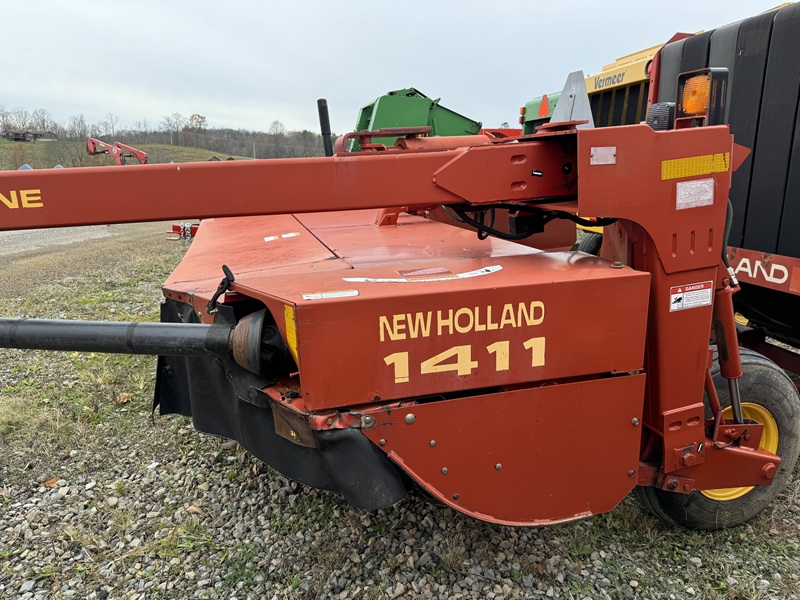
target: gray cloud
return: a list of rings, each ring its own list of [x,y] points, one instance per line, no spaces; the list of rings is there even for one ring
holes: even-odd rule
[[[232,2],[141,0],[124,4],[106,0],[42,1],[5,0],[2,4],[4,34],[0,42],[0,105],[48,109],[59,121],[80,113],[93,123],[114,112],[123,127],[146,118],[152,126],[172,112],[205,114],[210,126],[261,129],[278,119],[289,129],[317,129],[316,98],[328,97],[336,132],[352,130],[358,109],[388,90],[414,86],[453,109],[492,126],[516,121],[519,107],[529,98],[561,88],[567,72],[582,68],[588,75],[622,55],[668,40],[673,33],[713,28],[771,8],[770,0],[692,2],[676,0],[665,10],[656,10],[638,1],[536,3],[513,0],[446,2],[442,0],[328,2],[300,0],[279,2],[252,0]]]

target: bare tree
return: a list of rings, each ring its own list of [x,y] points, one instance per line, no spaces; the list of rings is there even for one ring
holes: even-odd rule
[[[89,128],[82,113],[81,114],[70,117],[67,126],[67,137],[83,140],[89,137]]]
[[[268,136],[270,144],[269,153],[269,157],[273,158],[282,156],[283,152],[282,148],[284,145],[286,134],[286,130],[283,124],[280,121],[276,120],[271,123],[268,132]]]
[[[25,109],[21,107],[15,107],[10,112],[10,119],[12,128],[19,129],[27,129],[30,125],[30,113]]]
[[[161,126],[170,133],[170,143],[175,144],[179,144],[179,134],[186,122],[186,117],[177,112],[170,115],[165,115],[162,119]]]
[[[38,108],[30,115],[30,124],[32,128],[41,131],[47,130],[52,120],[50,113],[46,109]]]
[[[105,115],[105,119],[98,124],[98,127],[102,134],[113,137],[116,135],[116,131],[118,123],[118,117],[110,112]]]
[[[285,135],[286,131],[285,126],[278,120],[274,120],[271,124],[268,131],[269,134],[275,136],[281,136]]]

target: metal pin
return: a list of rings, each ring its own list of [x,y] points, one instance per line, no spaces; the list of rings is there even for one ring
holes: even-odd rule
[[[435,447],[436,446],[436,442],[435,440],[431,440],[429,443],[430,448],[431,447]]]
[[[416,419],[416,416],[412,413],[408,413],[405,417],[405,423],[410,425],[414,423]]]
[[[447,474],[448,470],[447,467],[443,467],[441,470],[442,474]]]

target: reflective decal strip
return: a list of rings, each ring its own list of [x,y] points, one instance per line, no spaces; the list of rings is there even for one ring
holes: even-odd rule
[[[284,311],[285,327],[288,347],[291,354],[295,361],[295,363],[299,365],[297,349],[297,337],[295,317],[295,313],[293,307],[289,305],[284,305]]]
[[[661,180],[667,180],[697,176],[715,173],[726,172],[730,170],[730,153],[718,154],[698,156],[676,159],[662,161],[662,171]]]

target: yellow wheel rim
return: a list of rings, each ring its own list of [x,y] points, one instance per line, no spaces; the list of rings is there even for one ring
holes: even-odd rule
[[[769,411],[762,406],[754,403],[742,402],[743,417],[762,423],[764,427],[761,440],[759,445],[759,449],[768,451],[774,454],[777,453],[779,437],[777,423]],[[729,501],[742,497],[752,490],[754,486],[724,488],[700,491],[704,496],[716,501]],[[732,410],[729,406],[722,413],[724,418],[731,418]]]

